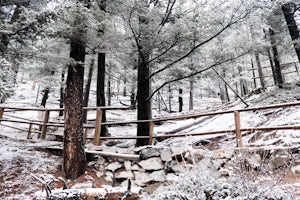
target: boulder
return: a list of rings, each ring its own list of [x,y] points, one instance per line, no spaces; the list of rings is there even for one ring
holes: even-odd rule
[[[165,162],[173,160],[172,159],[172,153],[171,149],[164,149],[160,151],[160,156],[161,160]]]
[[[253,169],[257,168],[261,166],[262,162],[261,156],[258,154],[251,154],[245,159],[246,165],[247,165]]]
[[[229,159],[233,157],[234,153],[235,150],[231,148],[226,148],[228,149],[222,149],[214,151],[213,158],[216,159]]]
[[[118,179],[132,179],[134,176],[132,172],[130,171],[126,171],[128,170],[120,169],[122,170],[118,170],[115,174],[115,178]]]
[[[183,164],[181,163],[177,163],[176,161],[172,161],[170,165],[171,170],[176,174],[180,174],[186,172],[188,170],[187,167],[183,166]]]
[[[122,166],[122,164],[118,162],[112,162],[114,163],[110,163],[106,168],[108,170],[112,171],[116,171],[116,170],[121,168]]]
[[[131,169],[131,161],[124,161],[124,166],[127,171],[130,171]]]
[[[292,167],[291,170],[294,174],[300,174],[300,165],[299,165]]]
[[[166,176],[166,180],[169,182],[178,181],[179,179],[179,177],[173,173],[168,173]]]
[[[217,160],[213,160],[211,161],[215,169],[220,169],[223,165],[224,167],[224,165],[227,161],[227,159],[215,159]]]
[[[113,182],[113,173],[108,171],[105,173],[105,178],[104,179],[109,182]]]
[[[135,164],[131,166],[131,170],[134,171],[145,171],[145,170],[136,164]]]
[[[144,172],[134,171],[135,181],[134,181],[136,185],[141,186],[145,186],[146,184],[147,183],[153,181],[153,178],[152,178],[150,173],[146,172]]]
[[[157,170],[163,169],[164,167],[164,166],[160,158],[158,157],[152,157],[154,158],[150,158],[146,160],[141,161],[138,163],[143,169],[152,171]]]
[[[153,148],[149,147],[148,148],[142,149],[139,154],[140,154],[141,159],[146,159],[154,157],[159,157],[160,155],[159,151]]]
[[[164,171],[162,170],[158,170],[160,171],[155,171],[150,174],[152,175],[150,175],[153,180],[157,182],[162,182],[166,181],[166,175]]]
[[[285,156],[279,156],[271,159],[271,164],[273,169],[277,169],[281,167],[287,166],[289,163],[289,158]]]

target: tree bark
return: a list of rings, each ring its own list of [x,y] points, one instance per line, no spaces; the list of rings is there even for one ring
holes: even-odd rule
[[[144,28],[148,24],[149,20],[147,15],[148,7],[147,3],[141,2],[143,5],[139,11],[138,15],[139,27],[139,37],[137,45],[139,54],[138,55],[138,67],[137,90],[137,104],[138,108],[137,111],[137,116],[138,120],[148,120],[152,118],[151,107],[150,90],[151,90],[150,85],[150,67],[149,62],[152,49],[149,45],[150,31]],[[137,136],[149,136],[150,134],[149,123],[138,123],[137,128]],[[137,141],[136,146],[143,146],[149,144],[149,139],[145,138],[138,138]]]
[[[255,73],[253,59],[251,59],[252,72],[253,78],[253,85],[254,83],[253,87],[255,87],[252,89],[256,89],[257,87]]]
[[[182,94],[182,90],[183,89],[179,88],[179,94],[178,98],[179,108],[179,112],[182,112],[183,108],[183,101]]]
[[[98,53],[98,64],[97,83],[97,90],[96,95],[97,93],[97,99],[96,101],[97,107],[106,105],[105,100],[105,60],[106,54],[104,53]],[[102,126],[101,131],[101,136],[107,136],[107,128],[106,126]],[[106,111],[104,110],[102,110],[102,122],[106,122]]]
[[[65,71],[63,68],[61,75],[61,81],[60,96],[60,103],[59,107],[62,109],[64,107],[65,91],[65,86],[64,88],[65,80]],[[59,111],[59,116],[63,116],[64,111],[62,110]]]
[[[266,50],[270,64],[272,72],[274,82],[275,83],[273,84],[277,86],[278,84],[276,79],[275,70],[275,69],[272,57],[271,52],[269,47],[266,47]],[[263,29],[265,39],[267,42],[268,38],[267,33],[265,29]]]
[[[66,178],[75,179],[81,175],[85,173],[85,165],[86,159],[84,150],[83,123],[82,119],[83,115],[83,91],[84,69],[83,65],[85,58],[85,48],[82,44],[72,40],[71,43],[71,48],[70,57],[74,59],[78,63],[68,66],[67,86],[66,90],[65,103],[65,119],[64,142],[64,149],[63,153],[64,163],[64,170]]]
[[[194,98],[193,99],[194,93],[193,95],[194,91],[194,81],[192,77],[189,82],[190,82],[190,86],[189,99],[189,110],[193,110],[194,104],[193,100]]]
[[[48,87],[47,86],[44,90],[44,92],[43,97],[41,102],[41,106],[46,107],[46,103],[48,98],[50,88]]]
[[[273,53],[274,65],[274,69],[276,80],[277,83],[279,88],[282,88],[283,86],[284,80],[283,82],[283,77],[281,72],[281,68],[279,58],[276,42],[276,40],[274,34],[275,34],[273,29],[271,28],[269,28],[269,31],[271,43]]]
[[[85,87],[85,89],[83,103],[83,107],[88,107],[89,98],[91,82],[92,82],[92,78],[94,66],[95,59],[93,58],[92,57],[91,63],[88,70],[88,77]],[[84,110],[83,113],[84,113],[83,116],[83,122],[86,123],[87,119],[87,110]]]
[[[260,60],[259,54],[256,50],[254,53],[258,69],[258,72],[261,85],[263,91],[265,91],[265,83],[264,76],[262,70],[262,68]]]
[[[148,100],[148,98],[150,94],[150,81],[147,77],[149,76],[149,66],[142,61],[140,61],[138,68],[138,79],[137,96],[138,116],[138,120],[147,120],[152,118],[150,100]],[[138,123],[137,130],[137,136],[149,136],[149,123]],[[137,139],[136,147],[137,146],[141,146],[148,145],[149,143],[149,139],[139,138],[141,139]]]
[[[282,10],[286,21],[291,38],[293,42],[294,46],[298,59],[299,63],[300,61],[300,46],[299,41],[297,44],[296,40],[299,39],[299,32],[296,21],[295,22],[294,11],[292,8],[294,8],[296,5],[293,3],[287,3],[282,6]]]
[[[109,67],[108,71],[109,69],[108,75],[109,73],[107,84],[107,105],[110,106],[111,106],[111,96],[112,98],[111,89],[111,74],[110,76],[111,72],[111,66],[109,66]]]

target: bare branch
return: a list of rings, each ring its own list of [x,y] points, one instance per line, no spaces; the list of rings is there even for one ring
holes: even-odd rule
[[[179,77],[172,80],[168,81],[164,83],[152,92],[152,93],[148,98],[147,100],[150,100],[154,95],[157,92],[162,88],[168,84],[170,83],[179,81],[196,75],[206,71],[212,68],[227,62],[232,61],[245,55],[249,53],[248,51],[237,56],[226,59],[215,63],[211,65],[210,66],[200,70],[192,73],[188,75]]]
[[[170,63],[164,67],[154,72],[147,77],[149,79],[158,74],[162,72],[179,62],[190,56],[196,50],[200,47],[206,44],[211,41],[217,37],[226,30],[233,25],[237,23],[241,20],[245,18],[250,13],[247,13],[235,20],[233,20],[233,15],[231,18],[229,23],[216,33],[209,38],[196,45],[192,48],[185,54],[179,58]]]

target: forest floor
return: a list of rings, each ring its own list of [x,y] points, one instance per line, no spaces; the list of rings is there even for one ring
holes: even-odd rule
[[[44,144],[49,144],[54,137],[47,137],[47,140],[42,142],[36,138],[35,134],[31,140],[26,139],[28,133],[1,126],[0,135],[0,199],[32,199],[35,192],[42,190],[42,184],[32,176],[41,177],[47,180],[63,176],[62,172],[62,160],[61,156],[38,147]],[[188,127],[176,133],[192,133],[204,131],[212,131],[216,129],[232,129],[234,126],[233,116],[227,115],[222,116],[217,116],[207,119],[202,118],[179,121],[171,121],[155,127],[155,134],[161,134],[182,128],[183,127]],[[300,107],[291,107],[288,108],[265,112],[252,112],[241,115],[242,122],[242,126],[275,125],[290,125],[299,124],[300,118]],[[282,131],[284,130],[263,134],[256,132],[251,133],[243,138],[245,146],[254,146],[299,147],[300,143],[300,136],[299,131],[292,130],[286,131]],[[289,84],[283,89],[279,89],[271,88],[263,94],[255,95],[245,99],[252,106],[257,106],[268,105],[298,101],[300,98],[300,87],[297,80],[293,83]],[[209,139],[214,142],[205,148],[213,149],[222,148],[226,148],[235,144],[235,139],[230,135],[203,136],[168,139],[157,143],[156,146],[184,146],[189,147],[201,140],[205,139]],[[244,105],[238,101],[227,105],[221,104],[220,100],[216,98],[203,98],[195,99],[195,109],[192,111],[185,111],[181,113],[168,113],[163,111],[160,113],[154,109],[154,117],[177,116],[177,115],[199,113],[220,110],[244,108]],[[39,105],[36,102],[37,88],[32,88],[32,83],[30,81],[23,83],[19,83],[13,96],[6,101],[5,106],[25,107],[33,107]],[[69,181],[67,185],[72,185],[75,187],[89,187],[109,184],[102,179],[98,178],[95,170],[91,167],[87,167],[87,173],[75,181]],[[296,191],[300,191],[300,176],[289,172],[285,176],[282,184],[287,184],[287,190]],[[135,126],[129,125],[120,127],[110,127],[109,131],[112,136],[135,136]],[[108,120],[124,120],[135,119],[136,115],[135,111],[113,111],[108,113]],[[119,147],[134,149],[134,140],[116,142]],[[53,106],[57,106],[58,95],[53,92],[50,96],[48,102],[49,107]],[[120,101],[129,103],[129,98],[120,97],[114,100],[114,105],[120,105]],[[30,112],[31,113],[22,113],[22,117],[30,118],[39,114]],[[94,120],[95,113],[89,113],[89,120]],[[58,115],[54,115],[50,116],[54,119],[58,119]],[[51,130],[62,133],[62,129]],[[91,107],[95,103],[92,100]],[[24,126],[18,125],[14,124],[14,126]]]

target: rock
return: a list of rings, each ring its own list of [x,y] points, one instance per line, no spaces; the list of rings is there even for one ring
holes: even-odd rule
[[[299,165],[292,167],[291,170],[294,174],[300,174],[300,165]]]
[[[130,171],[131,169],[131,162],[129,161],[124,161],[124,166],[127,171]]]
[[[157,188],[163,183],[159,183],[155,182],[155,183],[147,185],[148,186],[144,187],[144,191],[148,193],[148,194],[152,194],[156,189],[157,191]]]
[[[173,173],[168,173],[166,176],[166,180],[169,182],[178,181],[179,179],[179,177]]]
[[[152,157],[154,158],[150,158],[146,160],[141,161],[138,163],[143,169],[148,170],[159,170],[164,168],[164,166],[160,158],[158,157]]]
[[[120,170],[118,170],[115,174],[115,178],[118,179],[132,179],[134,176],[132,172],[131,171],[127,171],[122,169]]]
[[[131,166],[131,170],[134,171],[146,171],[140,167],[136,164],[135,164]]]
[[[104,179],[109,182],[113,182],[113,173],[108,171],[105,173],[105,178]]]
[[[153,180],[157,182],[162,182],[166,181],[166,176],[164,171],[162,170],[158,170],[160,171],[155,171],[150,174],[152,175],[150,175]]]
[[[186,152],[186,149],[183,147],[171,147],[171,149],[173,153],[172,152],[172,157],[179,156],[185,157],[184,156]]]
[[[172,159],[172,153],[171,149],[164,149],[160,151],[160,156],[161,160],[165,162],[173,160]]]
[[[193,164],[197,163],[198,162],[204,158],[204,156],[208,153],[204,150],[200,149],[193,149],[189,152],[190,154],[191,155],[187,157],[187,161]]]
[[[139,154],[140,154],[141,159],[146,159],[154,157],[156,157],[160,156],[160,155],[159,151],[153,148],[148,148],[150,147],[143,149],[142,149]]]
[[[170,167],[172,171],[176,174],[180,174],[186,172],[188,170],[187,167],[182,166],[184,165],[181,165],[175,161],[172,161],[171,163],[171,167]]]
[[[247,155],[249,156],[245,159],[246,163],[247,164],[253,169],[260,167],[262,163],[262,160],[259,154],[250,154],[252,155]]]
[[[105,173],[101,171],[99,171],[96,173],[97,177],[102,177]]]
[[[197,166],[199,169],[204,171],[205,170],[214,169],[214,167],[212,163],[210,158],[206,158],[202,159],[199,163],[198,161]]]
[[[96,166],[97,165],[100,166],[105,164],[107,161],[104,157],[100,156],[99,155],[97,162]]]
[[[272,158],[271,163],[273,169],[277,169],[281,167],[286,166],[289,164],[289,158],[285,156],[277,156],[279,157]]]
[[[229,159],[233,157],[234,153],[235,150],[230,148],[226,149],[222,149],[214,151],[213,158],[216,159]]]
[[[106,168],[106,169],[111,171],[115,171],[123,166],[122,165],[122,164],[118,162],[112,162],[114,163],[110,163]]]
[[[223,176],[230,176],[234,173],[232,171],[226,168],[221,168],[219,171],[220,175]]]
[[[215,169],[219,169],[226,163],[227,159],[216,159],[218,160],[213,160],[211,161]]]
[[[145,186],[146,184],[147,183],[154,180],[152,179],[154,178],[152,178],[150,173],[144,172],[135,171],[134,173],[135,179],[135,184],[139,186]]]

